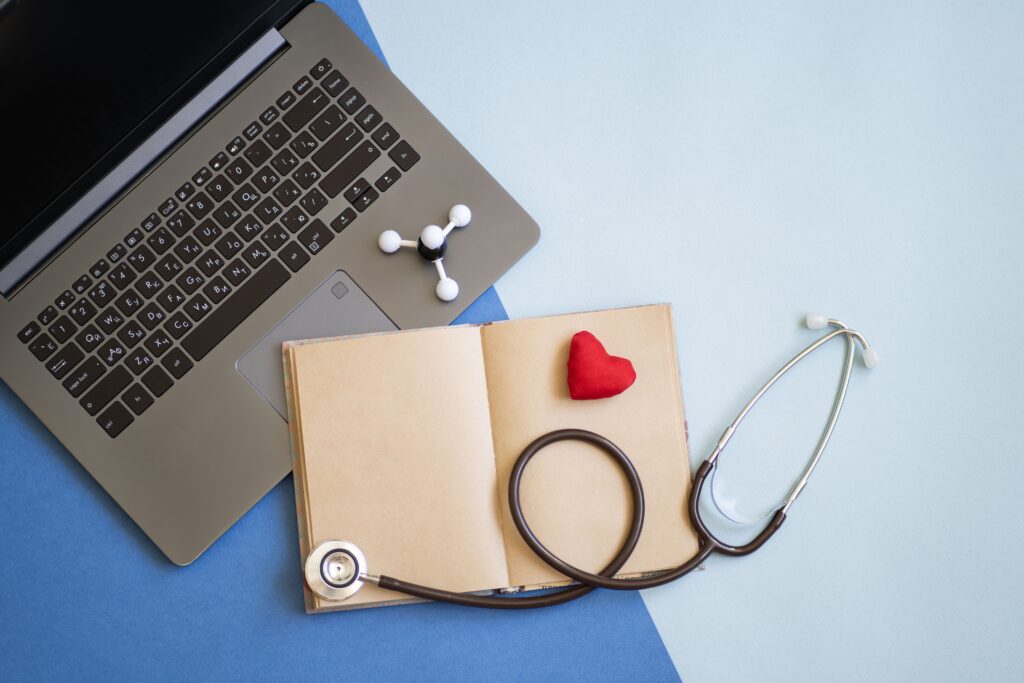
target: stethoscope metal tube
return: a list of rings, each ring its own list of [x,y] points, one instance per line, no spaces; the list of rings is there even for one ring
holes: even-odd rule
[[[645,505],[642,483],[634,465],[622,449],[601,435],[583,429],[564,429],[550,432],[534,440],[519,456],[510,475],[508,496],[511,515],[518,531],[530,549],[555,570],[579,584],[538,595],[523,597],[505,597],[456,593],[412,583],[384,575],[369,575],[365,558],[352,543],[327,541],[316,548],[306,560],[307,586],[327,600],[345,599],[364,582],[416,597],[475,607],[507,609],[526,609],[551,606],[579,598],[598,587],[616,590],[637,590],[657,587],[679,579],[698,567],[714,552],[729,556],[748,555],[761,548],[778,530],[785,521],[789,509],[805,487],[833,432],[846,395],[854,361],[855,340],[862,345],[865,366],[874,367],[879,359],[862,335],[839,321],[818,316],[808,316],[807,323],[813,330],[828,326],[836,328],[809,345],[778,370],[752,397],[725,431],[709,456],[699,467],[694,477],[688,499],[688,512],[699,539],[699,548],[692,558],[679,566],[651,576],[615,578],[634,550],[642,534]],[[799,480],[762,530],[746,544],[733,545],[718,539],[705,524],[699,509],[701,494],[708,479],[713,477],[719,457],[740,424],[756,403],[782,376],[813,351],[838,336],[844,336],[847,345],[839,387],[826,426],[810,459]],[[627,478],[632,498],[632,511],[629,532],[614,559],[598,573],[587,572],[564,561],[544,546],[531,529],[524,515],[520,498],[522,476],[534,456],[548,445],[565,440],[583,441],[598,447],[615,460]]]

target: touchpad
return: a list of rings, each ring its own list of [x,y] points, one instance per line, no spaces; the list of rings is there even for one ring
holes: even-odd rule
[[[286,421],[287,411],[283,377],[282,344],[289,341],[397,330],[397,327],[344,271],[336,271],[283,319],[257,344],[237,362],[237,369]]]

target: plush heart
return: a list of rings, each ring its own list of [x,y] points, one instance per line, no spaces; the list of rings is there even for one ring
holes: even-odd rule
[[[628,359],[609,355],[600,341],[588,331],[581,331],[574,335],[571,342],[568,364],[568,385],[571,398],[575,400],[591,400],[611,397],[622,393],[634,383],[636,375],[633,365]]]

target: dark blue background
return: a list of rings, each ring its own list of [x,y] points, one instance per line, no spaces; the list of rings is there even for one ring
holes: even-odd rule
[[[415,679],[470,678],[674,679],[677,675],[639,595],[599,591],[575,603],[545,610],[508,613],[429,604],[312,616],[303,613],[292,479],[284,480],[193,565],[182,569],[171,564],[7,388],[0,383],[0,667],[0,679],[153,679],[218,678],[295,679],[302,677]],[[327,3],[384,59],[357,2]],[[477,322],[507,317],[493,288],[484,294],[457,322]]]

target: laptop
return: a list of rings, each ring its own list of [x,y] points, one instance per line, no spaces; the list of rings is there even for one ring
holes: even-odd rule
[[[537,224],[327,6],[296,0],[182,0],[154,3],[66,3],[55,0],[0,1],[0,78],[5,90],[0,126],[5,133],[5,210],[0,218],[0,376],[167,556],[181,566],[193,561],[291,470],[281,367],[281,341],[448,324],[536,243]],[[451,234],[443,268],[460,285],[456,299],[445,303],[435,293],[439,268],[410,249],[384,254],[377,240],[389,228],[414,241],[427,224],[446,226],[452,205],[469,206],[472,221]]]

